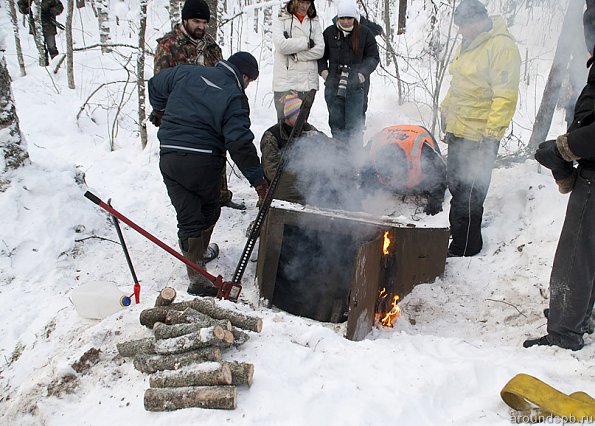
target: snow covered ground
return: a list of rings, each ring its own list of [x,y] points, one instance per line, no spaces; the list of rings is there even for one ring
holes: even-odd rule
[[[76,90],[68,90],[65,70],[55,75],[37,66],[33,43],[23,30],[28,76],[19,78],[14,46],[9,42],[7,56],[22,131],[27,139],[32,164],[15,171],[12,184],[0,197],[0,306],[0,423],[10,425],[159,425],[199,423],[207,425],[367,425],[391,422],[406,425],[505,425],[511,423],[511,413],[498,394],[508,380],[520,372],[531,374],[566,393],[581,390],[595,396],[595,336],[588,336],[584,350],[572,352],[552,347],[521,348],[524,338],[546,334],[542,309],[547,307],[549,272],[568,197],[560,195],[549,173],[531,160],[496,169],[485,207],[484,225],[485,247],[478,257],[448,259],[444,276],[434,283],[418,285],[400,304],[402,314],[393,329],[376,328],[360,343],[343,339],[344,325],[321,323],[260,306],[254,282],[255,263],[250,264],[245,276],[242,303],[220,302],[224,306],[264,318],[264,329],[239,348],[226,351],[225,359],[249,362],[256,366],[252,388],[239,388],[238,407],[232,411],[189,409],[168,413],[145,412],[142,397],[149,385],[148,376],[134,369],[130,360],[117,356],[116,343],[151,335],[137,320],[141,310],[152,306],[158,291],[167,285],[176,288],[181,298],[186,298],[185,265],[125,226],[124,234],[142,287],[142,302],[101,321],[82,319],[69,301],[69,292],[88,281],[107,280],[131,292],[131,278],[115,232],[103,211],[82,196],[89,189],[174,248],[176,244],[176,218],[158,170],[158,144],[155,128],[148,124],[149,144],[143,151],[134,132],[134,106],[129,106],[118,120],[120,127],[113,152],[109,145],[115,111],[95,103],[76,120],[80,108],[99,82],[125,79],[119,57],[94,51],[77,53]],[[221,256],[209,266],[209,270],[230,278],[245,243],[244,231],[257,212],[255,194],[246,181],[232,172],[229,183],[236,200],[246,200],[247,211],[224,209],[212,238],[221,246]],[[416,105],[397,106],[394,93],[384,89],[384,78],[374,77],[367,132],[389,124],[422,122]],[[253,128],[257,141],[276,115],[270,101],[271,66],[265,65],[258,85],[250,86]],[[516,121],[525,127],[538,101],[527,95],[540,88],[523,87]],[[99,362],[79,374],[71,368],[90,348],[100,349]],[[328,131],[324,101],[319,94],[310,121],[321,130]],[[531,39],[520,29],[517,35],[525,47],[544,50],[545,64],[553,53]],[[447,224],[448,197],[443,212],[431,219],[435,224]],[[122,86],[107,87],[104,99],[120,97]],[[563,132],[562,116],[556,115],[551,134]],[[548,68],[540,65],[538,86],[543,84]],[[530,128],[517,134],[527,141]]]

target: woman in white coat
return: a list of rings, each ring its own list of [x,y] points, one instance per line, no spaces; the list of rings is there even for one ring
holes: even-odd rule
[[[303,99],[309,90],[319,88],[319,79],[317,62],[324,54],[324,42],[320,22],[316,12],[314,2],[309,0],[289,0],[280,11],[273,24],[273,43],[275,48],[274,57],[273,82],[274,101],[278,120],[283,120],[283,100],[288,93],[293,92]]]

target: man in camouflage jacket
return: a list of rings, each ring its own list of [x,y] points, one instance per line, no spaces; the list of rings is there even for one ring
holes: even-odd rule
[[[222,52],[213,37],[206,33],[206,28],[210,18],[210,10],[204,0],[187,0],[183,6],[182,15],[182,21],[176,28],[159,39],[154,59],[154,75],[158,74],[162,69],[174,67],[183,64],[191,64],[207,66],[213,66],[222,59]],[[246,205],[232,202],[233,193],[228,189],[226,171],[224,166],[221,180],[220,203],[222,206],[244,210]],[[152,123],[159,127],[161,117],[154,110],[149,118]]]

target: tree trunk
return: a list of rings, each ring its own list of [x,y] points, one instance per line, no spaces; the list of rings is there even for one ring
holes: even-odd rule
[[[181,13],[180,6],[182,2],[179,0],[169,0],[169,8],[170,26],[172,31],[175,30],[176,25],[181,22]]]
[[[111,48],[108,45],[110,41],[109,13],[109,0],[97,0],[96,3],[98,22],[100,39],[101,49],[102,53],[107,53],[111,52]]]
[[[67,0],[67,5],[66,3],[67,11],[65,28],[66,26],[66,41],[67,49],[66,53],[67,67],[67,73],[68,85],[69,89],[75,89],[74,71],[73,64],[73,43],[72,28],[73,14],[74,4],[73,0]]]
[[[143,149],[147,146],[148,140],[146,125],[146,99],[144,70],[145,66],[145,38],[147,15],[147,0],[140,0],[140,17],[138,37],[137,64],[137,84],[138,106],[139,133],[141,141],[141,145]]]
[[[406,28],[407,5],[407,0],[399,0],[399,5],[398,26],[397,35],[405,34]]]
[[[150,378],[150,388],[157,388],[180,387],[197,386],[207,386],[228,385],[232,385],[232,374],[229,366],[224,364],[218,363],[208,362],[189,366],[173,371],[164,371],[153,374]]]
[[[214,409],[236,409],[236,391],[235,386],[209,386],[207,387],[169,388],[160,389],[150,388],[146,390],[144,397],[144,406],[147,411],[170,411],[185,408],[196,407]]]
[[[7,67],[4,52],[0,51],[0,147],[4,161],[4,166],[0,171],[0,192],[4,192],[10,181],[6,176],[6,173],[19,167],[28,161],[28,155],[20,129],[11,87],[11,79]]]
[[[30,14],[28,15],[30,28],[32,29],[33,33],[34,40],[38,51],[39,59],[39,65],[43,67],[49,65],[48,61],[49,61],[45,46],[45,42],[43,36],[43,32],[41,22],[41,0],[34,0],[31,6]]]
[[[208,6],[210,11],[210,19],[209,24],[207,28],[207,34],[211,35],[215,41],[217,39],[217,33],[219,20],[218,17],[219,8],[218,10],[218,0],[205,0]]]
[[[22,50],[19,31],[19,25],[16,8],[15,0],[8,0],[8,11],[13,27],[13,28],[17,58],[19,65],[20,72],[20,76],[25,76],[26,72],[24,60]]]
[[[157,298],[155,303],[155,307],[164,306],[170,305],[175,299],[177,294],[175,289],[171,287],[164,287],[160,292]]]
[[[550,128],[553,115],[558,99],[561,85],[567,73],[567,69],[573,45],[578,42],[573,36],[574,33],[571,28],[581,24],[581,15],[584,6],[584,2],[575,0],[569,2],[558,41],[554,58],[537,115],[535,121],[530,139],[528,147],[531,153],[536,150],[538,145],[546,139]]]
[[[140,354],[134,357],[134,367],[139,371],[150,374],[158,371],[169,370],[174,370],[188,365],[210,361],[221,361],[221,352],[220,348],[214,347],[208,347],[180,354],[162,355]],[[232,374],[233,377],[233,369]]]

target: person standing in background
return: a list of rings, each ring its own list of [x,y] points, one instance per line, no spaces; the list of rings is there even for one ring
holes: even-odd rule
[[[377,44],[374,35],[366,26],[360,26],[357,19],[359,15],[354,0],[340,0],[337,6],[337,18],[336,23],[326,28],[323,33],[325,48],[324,55],[318,62],[319,75],[325,80],[325,98],[329,114],[329,124],[333,137],[344,142],[348,142],[355,147],[363,147],[364,107],[365,83],[380,62]]]
[[[490,183],[492,170],[496,159],[500,141],[511,121],[517,105],[521,58],[515,40],[508,31],[504,18],[500,16],[490,17],[484,5],[477,0],[462,0],[454,11],[454,22],[462,36],[461,44],[448,68],[452,77],[449,90],[441,105],[442,124],[448,146],[447,169],[448,189],[452,195],[449,217],[452,240],[448,249],[448,256],[473,256],[479,253],[483,246],[481,230],[484,203]]]
[[[324,41],[320,23],[313,0],[289,0],[279,12],[273,23],[272,35],[275,50],[274,55],[273,80],[274,102],[279,123],[285,118],[283,113],[285,96],[293,92],[302,100],[311,89],[319,90],[319,81],[317,60],[321,58],[324,52]]]

